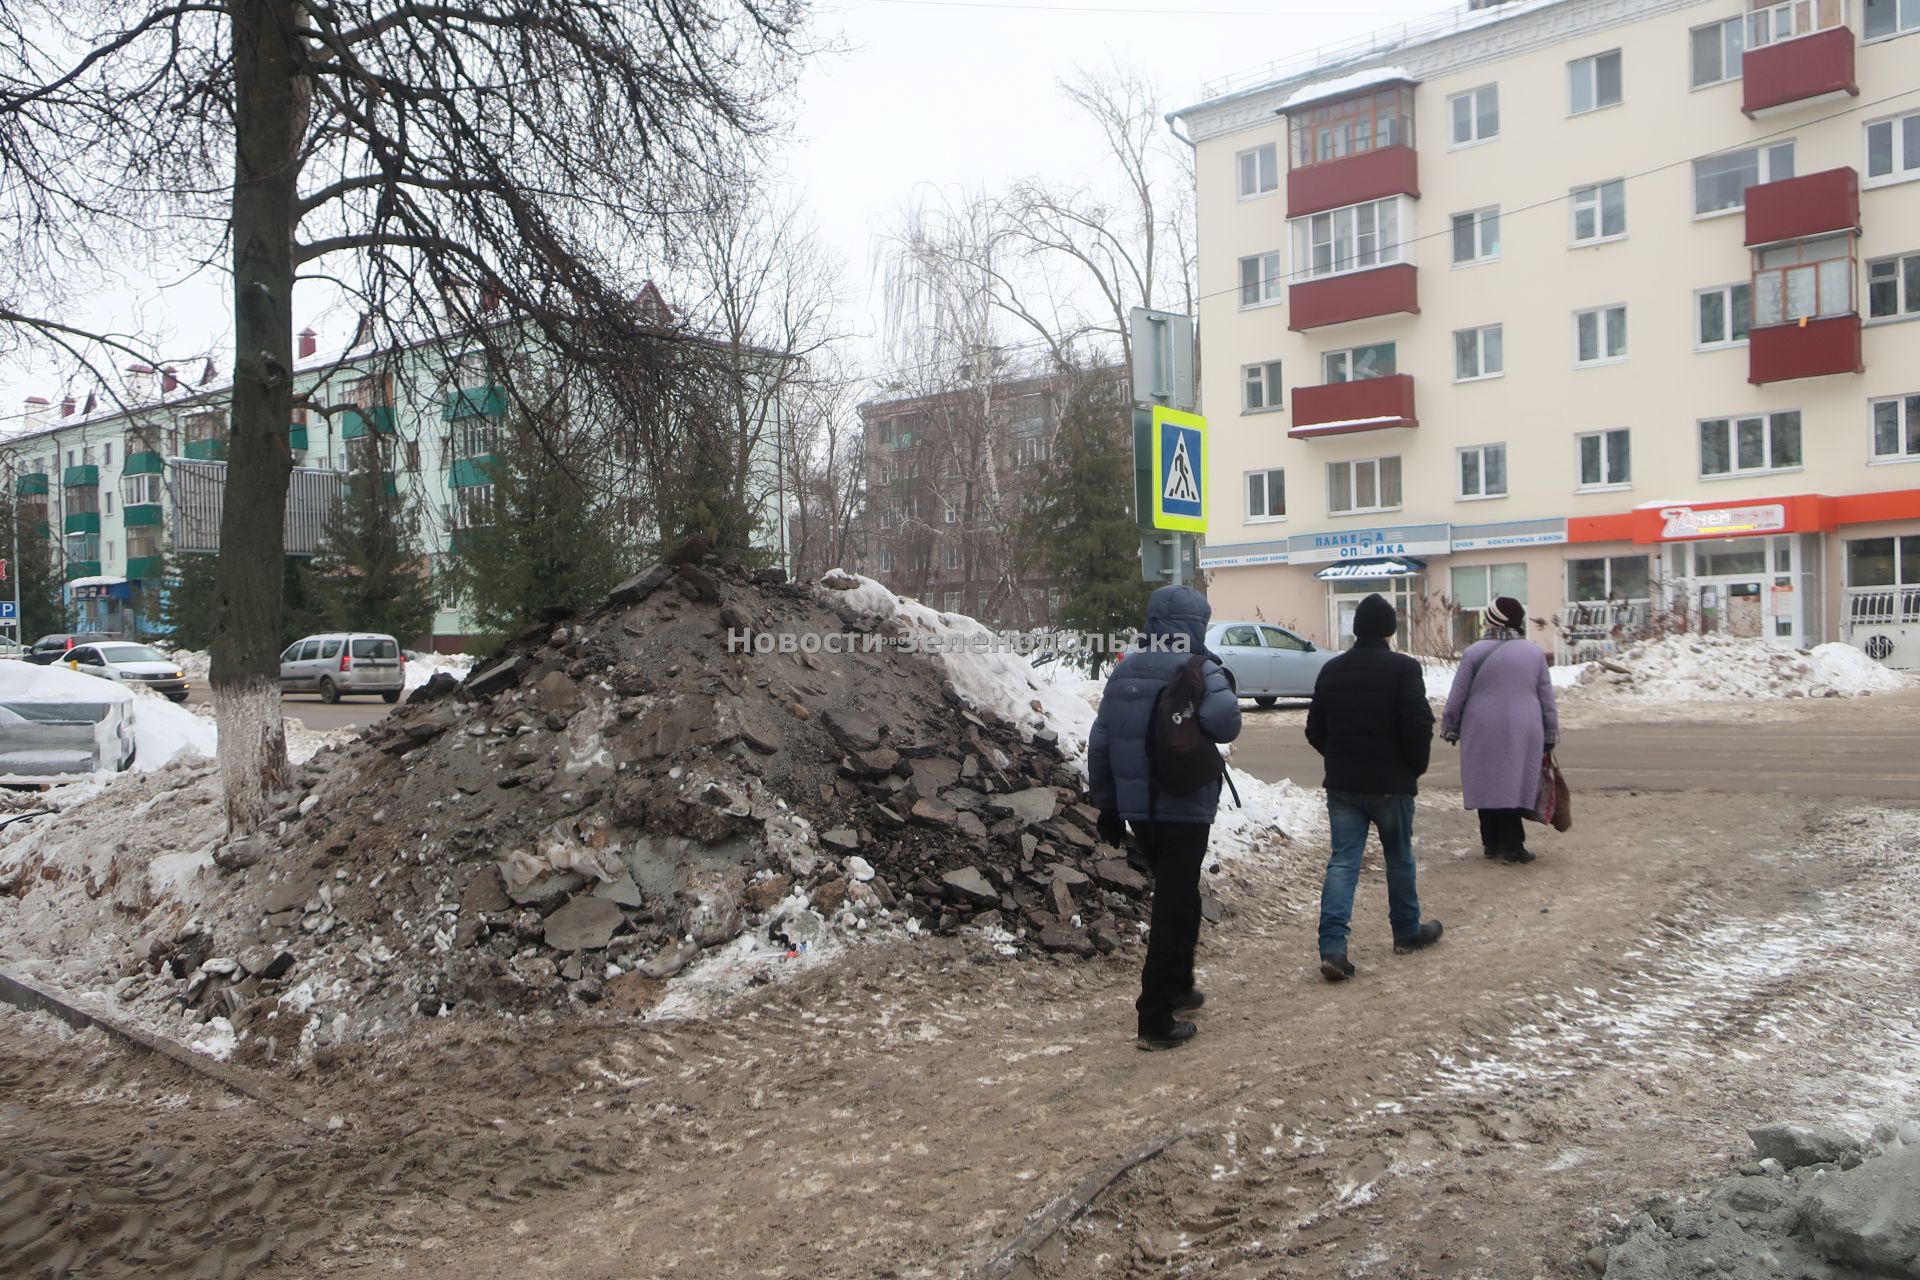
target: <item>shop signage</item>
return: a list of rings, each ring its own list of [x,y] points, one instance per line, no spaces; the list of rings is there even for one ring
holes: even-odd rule
[[[1740,507],[1709,509],[1682,506],[1665,507],[1660,510],[1662,540],[1714,537],[1734,537],[1783,531],[1788,527],[1786,506],[1780,503]]]
[[[1567,543],[1567,521],[1563,518],[1542,520],[1518,521],[1472,526],[1454,526],[1451,547],[1454,552],[1562,544]]]
[[[1452,549],[1450,524],[1434,524],[1394,528],[1362,529],[1300,535],[1289,539],[1289,560],[1300,563],[1370,560],[1413,555],[1445,555]]]
[[[1289,562],[1288,552],[1277,552],[1242,554],[1202,552],[1199,566],[1203,569],[1209,569],[1263,565],[1283,565]]]

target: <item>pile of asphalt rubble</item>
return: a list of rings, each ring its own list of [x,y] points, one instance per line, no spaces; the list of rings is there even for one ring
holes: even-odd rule
[[[1860,1280],[1865,1277],[1920,1277],[1920,1123],[1880,1124],[1868,1142],[1830,1127],[1772,1123],[1749,1131],[1757,1158],[1698,1198],[1657,1200],[1633,1217],[1611,1246],[1597,1246],[1588,1257],[1590,1266],[1612,1280],[1681,1280],[1720,1275],[1742,1280]]]
[[[844,635],[895,627],[860,614],[852,577],[804,586],[686,549],[618,587],[599,608],[530,626],[463,682],[441,673],[346,749],[321,753],[301,778],[306,794],[269,831],[222,848],[221,908],[142,946],[147,973],[122,983],[122,998],[164,999],[202,1019],[226,1016],[240,1033],[242,1056],[269,1059],[423,1016],[478,1007],[520,1012],[602,1001],[642,1010],[700,953],[752,934],[774,955],[814,948],[834,933],[890,923],[943,932],[972,924],[1012,948],[1089,957],[1138,941],[1148,883],[1118,849],[1098,842],[1095,811],[1078,801],[1084,777],[1038,711],[1020,725],[962,701],[938,657],[893,647],[851,652],[770,652],[727,641],[730,632]]]

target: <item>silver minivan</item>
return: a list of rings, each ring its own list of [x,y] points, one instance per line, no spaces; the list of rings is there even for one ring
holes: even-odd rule
[[[398,701],[405,687],[405,656],[394,636],[362,633],[327,633],[306,637],[290,645],[280,656],[280,679],[283,693],[315,692],[324,703],[335,703],[342,696],[356,694],[378,694],[391,704]]]

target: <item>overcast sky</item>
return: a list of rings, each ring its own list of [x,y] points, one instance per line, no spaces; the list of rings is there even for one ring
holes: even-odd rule
[[[1163,111],[1199,100],[1202,84],[1413,18],[1461,6],[1440,0],[1196,0],[1189,6],[1154,0],[820,0],[815,30],[847,48],[810,66],[801,78],[795,112],[797,135],[785,157],[787,172],[802,188],[824,235],[848,266],[852,331],[875,331],[880,298],[867,277],[874,239],[894,222],[921,182],[959,190],[992,189],[1028,172],[1075,180],[1095,174],[1095,139],[1060,96],[1054,81],[1079,66],[1131,65],[1145,69],[1158,87]],[[177,265],[128,264],[123,291],[89,301],[82,322],[142,326],[176,352],[223,351],[228,321],[227,283],[208,276],[183,278]],[[31,369],[0,365],[0,419],[12,418],[30,393],[57,401],[64,389],[52,364]],[[324,345],[345,341],[353,317],[315,312],[296,301],[296,321],[322,330]]]

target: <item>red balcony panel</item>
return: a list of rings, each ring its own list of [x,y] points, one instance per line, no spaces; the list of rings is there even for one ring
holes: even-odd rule
[[[1799,103],[1843,93],[1858,96],[1859,90],[1855,75],[1855,36],[1850,27],[1840,26],[1808,36],[1778,42],[1746,51],[1743,60],[1743,110],[1750,118]]]
[[[1369,379],[1295,388],[1292,411],[1293,427],[1288,434],[1296,439],[1365,431],[1417,426],[1413,377],[1407,373]]]
[[[1294,284],[1289,287],[1290,330],[1303,331],[1383,315],[1418,312],[1416,267],[1409,264],[1399,264]]]
[[[1750,187],[1747,192],[1745,218],[1746,244],[1752,247],[1832,233],[1860,230],[1860,187],[1856,169],[1844,167]]]
[[[1419,196],[1417,152],[1411,146],[1390,146],[1290,170],[1287,177],[1288,218],[1293,218],[1394,195]]]
[[[1750,383],[1763,384],[1838,374],[1864,373],[1862,350],[1862,323],[1857,313],[1785,324],[1752,329],[1749,335]]]

